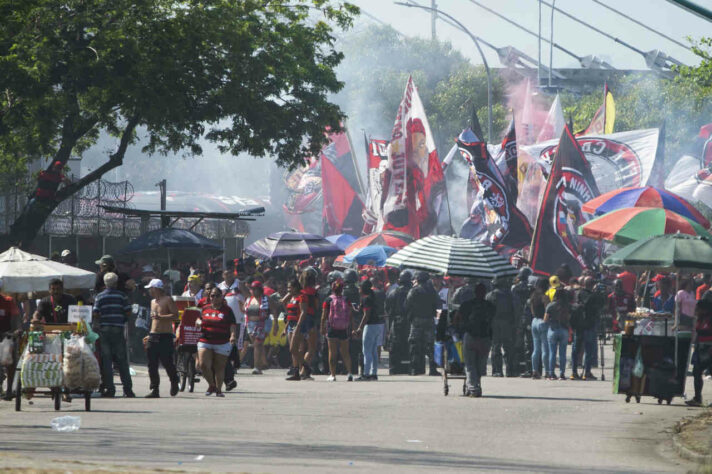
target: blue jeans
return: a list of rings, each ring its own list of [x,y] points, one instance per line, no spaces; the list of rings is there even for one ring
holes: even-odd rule
[[[581,349],[584,351],[584,360],[583,362],[584,374],[590,373],[594,359],[597,353],[596,340],[596,333],[595,329],[584,329],[586,330],[575,331],[572,350],[572,369],[575,373],[578,367],[578,360]]]
[[[101,326],[99,331],[100,337],[100,349],[102,366],[101,372],[104,389],[111,393],[115,393],[115,388],[113,372],[113,363],[115,362],[118,367],[124,393],[129,393],[132,389],[132,385],[126,348],[126,340],[124,334],[124,327],[114,326]]]
[[[385,324],[381,323],[379,324],[366,324],[363,333],[363,340],[362,344],[364,361],[363,375],[377,375],[378,361],[378,347],[383,337],[383,333],[385,328]]]
[[[549,373],[553,375],[555,373],[557,349],[559,354],[560,375],[564,376],[566,365],[566,354],[568,339],[568,331],[566,328],[558,327],[554,328],[549,326],[547,337],[549,346]]]
[[[548,323],[544,322],[542,318],[533,318],[531,326],[533,344],[532,361],[532,370],[540,374],[549,374],[549,349],[547,336],[549,327]],[[544,368],[544,372],[542,372],[542,364]]]

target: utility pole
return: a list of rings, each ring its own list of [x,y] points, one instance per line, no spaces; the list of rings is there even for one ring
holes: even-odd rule
[[[437,0],[431,0],[431,37],[432,41],[433,41],[437,40],[436,27],[436,23],[438,14],[437,9]]]
[[[167,185],[167,181],[165,178],[155,185],[160,188],[160,207],[161,211],[165,211],[167,203],[166,200]],[[165,228],[169,227],[170,221],[168,216],[161,216],[161,228]]]

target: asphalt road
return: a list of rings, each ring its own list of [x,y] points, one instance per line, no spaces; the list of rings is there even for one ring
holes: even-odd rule
[[[205,382],[196,385],[196,392],[158,399],[93,399],[93,412],[85,413],[80,399],[56,413],[49,398],[36,398],[32,406],[24,403],[22,412],[15,413],[13,403],[0,402],[0,468],[19,467],[70,469],[231,471],[276,472],[354,471],[373,472],[468,470],[472,471],[628,473],[633,472],[684,472],[694,467],[677,458],[670,448],[670,429],[681,417],[698,413],[676,398],[671,406],[659,405],[652,397],[626,404],[623,396],[611,394],[611,382],[553,381],[484,377],[482,399],[461,398],[461,380],[453,381],[450,396],[443,397],[441,377],[380,376],[379,382],[326,382],[326,376],[317,376],[315,381],[286,382],[282,370],[272,370],[255,377],[243,368],[238,375],[238,388],[223,399],[204,397]],[[57,433],[49,429],[52,418],[65,414],[79,415],[83,421],[79,432]],[[139,397],[148,393],[148,381],[144,368],[138,367],[133,386]],[[712,382],[704,391],[712,399]],[[166,377],[161,393],[169,394]],[[690,376],[687,391],[692,392]]]

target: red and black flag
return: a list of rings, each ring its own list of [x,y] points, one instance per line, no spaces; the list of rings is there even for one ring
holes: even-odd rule
[[[354,162],[354,157],[346,132],[335,134],[330,134],[330,143],[321,150],[321,183],[323,198],[323,234],[328,235],[346,233],[359,236],[363,227],[362,213],[364,208],[363,201],[360,195],[360,184]]]
[[[530,255],[530,264],[535,273],[547,275],[553,274],[561,264],[567,264],[576,276],[585,268],[591,268],[598,263],[599,255],[597,242],[578,235],[578,227],[587,221],[582,211],[582,205],[600,194],[587,160],[568,126],[566,126],[560,139],[539,211],[532,241]]]
[[[527,219],[515,205],[516,199],[508,188],[497,165],[488,152],[486,143],[477,136],[472,130],[468,128],[462,132],[457,141],[460,153],[472,168],[478,195],[482,200],[476,199],[471,212],[469,221],[465,223],[460,233],[462,237],[469,238],[477,237],[497,250],[512,249],[518,250],[529,244],[531,240],[532,231]],[[486,237],[483,231],[487,230]]]
[[[501,158],[494,160],[498,163],[502,163],[504,167],[503,175],[505,182],[508,186],[515,202],[518,196],[518,164],[517,145],[515,125],[514,119],[512,118],[502,141],[501,146],[499,151]]]
[[[388,164],[388,158],[387,149],[389,141],[385,140],[366,137],[364,131],[364,137],[366,149],[367,165],[367,189],[366,204],[363,215],[364,221],[363,234],[370,234],[383,227],[383,219],[381,207],[385,180],[385,175]]]

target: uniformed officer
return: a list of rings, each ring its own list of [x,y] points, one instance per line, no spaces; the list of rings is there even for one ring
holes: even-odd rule
[[[409,292],[406,298],[406,312],[410,326],[410,331],[408,339],[410,351],[410,375],[419,375],[425,373],[425,356],[427,353],[430,363],[429,375],[439,375],[433,359],[434,339],[434,323],[436,311],[439,306],[439,298],[433,287],[429,283],[429,275],[424,272],[419,272],[416,276],[416,284]]]

